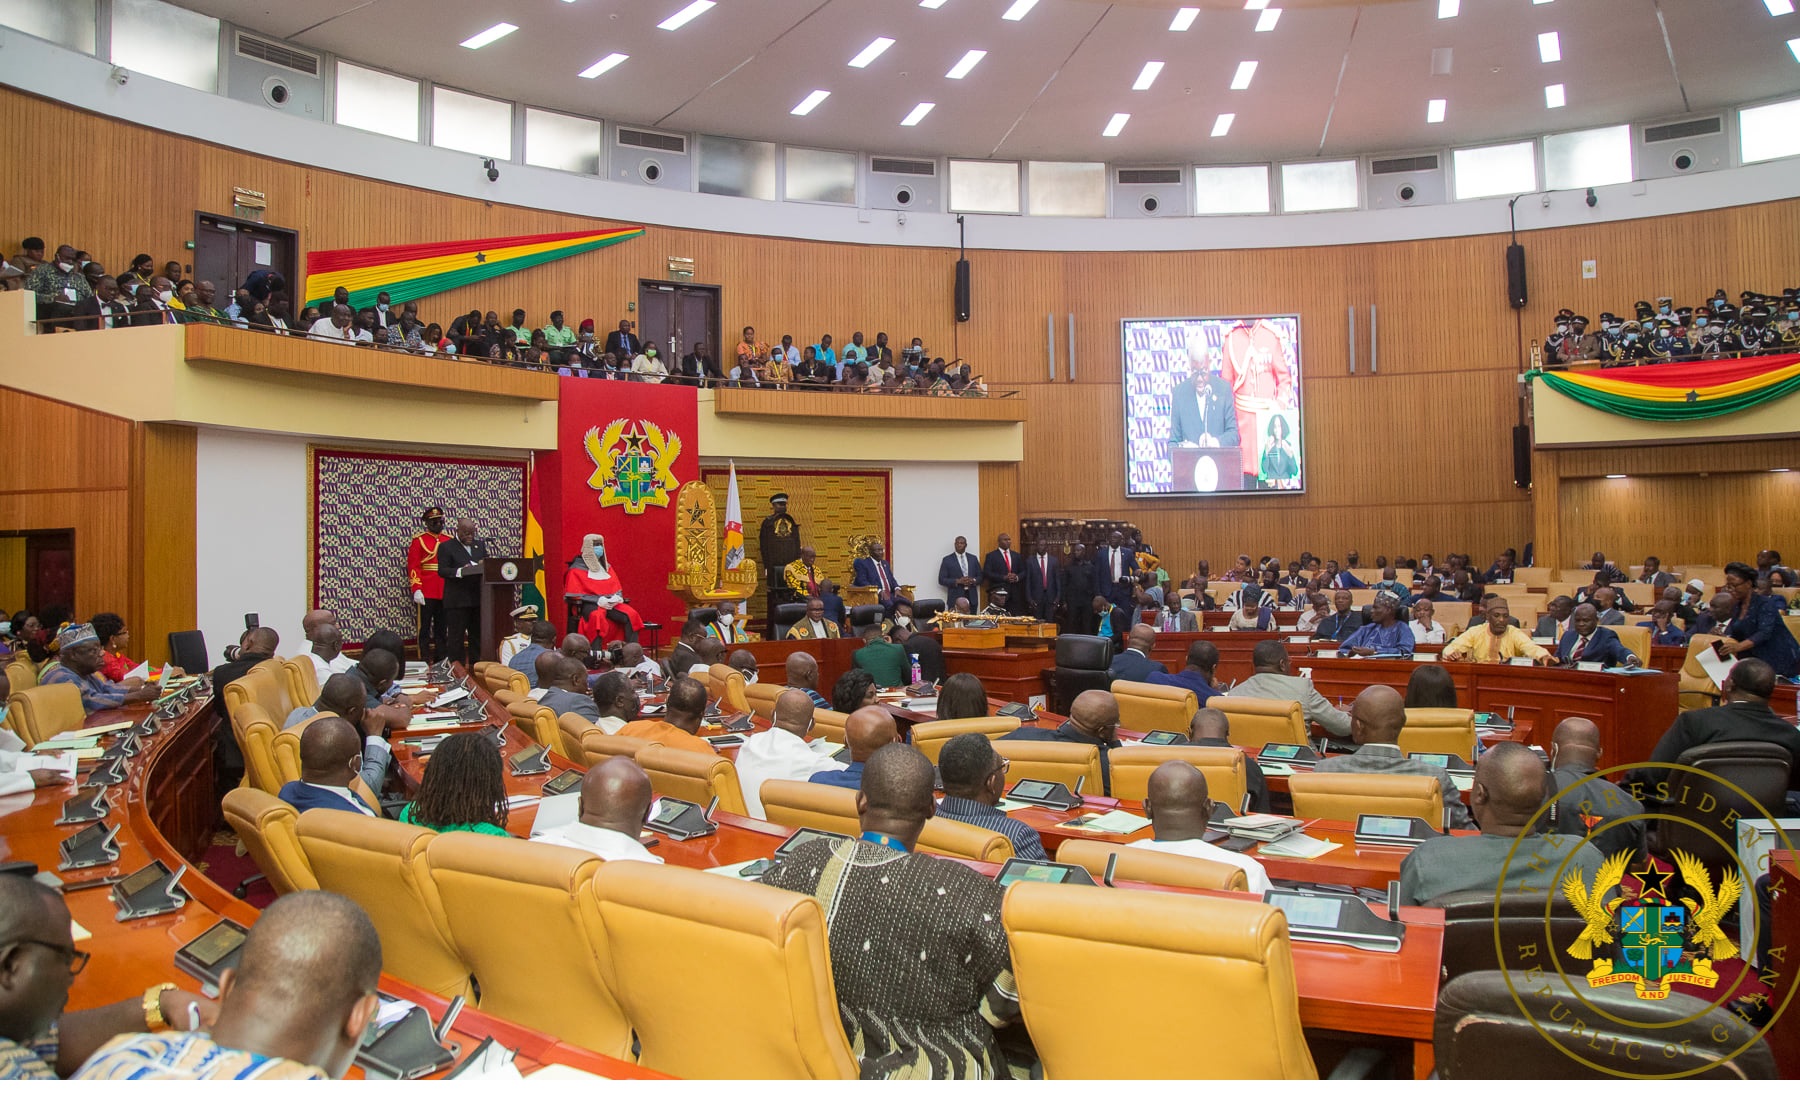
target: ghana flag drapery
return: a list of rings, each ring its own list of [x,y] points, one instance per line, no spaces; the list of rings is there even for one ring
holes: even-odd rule
[[[373,305],[379,292],[386,289],[395,304],[464,287],[479,281],[610,246],[645,234],[643,226],[627,226],[613,229],[458,241],[393,247],[381,247],[309,252],[307,256],[306,304],[318,306],[330,301],[337,286],[348,288],[353,309]]]
[[[1533,371],[1528,375],[1542,380],[1552,391],[1607,413],[1649,421],[1678,421],[1708,418],[1737,412],[1800,391],[1800,354],[1782,354],[1731,360],[1659,364],[1587,372]]]

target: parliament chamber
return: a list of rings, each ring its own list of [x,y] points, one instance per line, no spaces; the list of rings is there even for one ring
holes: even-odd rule
[[[14,164],[0,229],[0,589],[0,1079],[1098,1079],[1792,1079],[1800,1076],[1800,852],[1800,195],[1799,13],[1776,0],[1385,5],[786,0],[646,4],[308,0],[277,11],[238,0],[22,0],[0,6],[0,151]]]

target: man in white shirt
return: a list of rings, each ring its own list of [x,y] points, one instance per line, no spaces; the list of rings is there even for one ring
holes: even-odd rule
[[[310,648],[305,655],[314,664],[316,679],[321,685],[334,674],[347,672],[356,666],[355,661],[342,654],[342,637],[340,628],[335,623],[319,625],[312,633]]]
[[[30,752],[22,739],[4,727],[0,727],[0,796],[32,792],[37,788],[69,782],[69,769],[49,767],[57,764],[60,759]],[[9,705],[11,685],[4,673],[0,673],[0,722],[5,719]]]
[[[770,779],[806,781],[816,772],[844,770],[848,765],[816,750],[808,743],[808,734],[813,725],[816,709],[810,697],[798,689],[786,689],[777,698],[771,730],[752,736],[739,750],[736,762],[740,785],[750,816],[761,819],[767,818],[759,795],[763,783]]]
[[[579,794],[579,812],[576,820],[533,835],[531,841],[584,850],[604,860],[636,860],[662,864],[662,859],[649,852],[638,839],[652,805],[653,793],[648,777],[635,761],[626,757],[615,757],[586,771]]]
[[[353,331],[353,315],[347,304],[335,304],[328,316],[323,316],[310,327],[308,337],[314,339],[347,342],[353,341],[356,337]]]
[[[634,686],[626,675],[615,671],[601,675],[592,686],[592,694],[600,716],[594,720],[595,726],[607,734],[616,734],[626,723],[638,720],[640,713],[639,700]]]
[[[1143,806],[1153,825],[1154,838],[1131,842],[1129,847],[1211,860],[1243,869],[1250,893],[1260,895],[1269,889],[1270,881],[1264,868],[1252,857],[1220,848],[1204,840],[1212,808],[1205,775],[1186,761],[1170,760],[1160,765],[1150,777]]]

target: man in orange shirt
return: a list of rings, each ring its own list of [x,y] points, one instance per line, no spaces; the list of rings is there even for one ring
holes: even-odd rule
[[[434,662],[444,657],[447,649],[447,632],[443,606],[443,581],[438,571],[437,554],[440,544],[452,538],[443,533],[444,515],[441,508],[432,505],[420,516],[427,529],[413,538],[408,548],[408,576],[413,600],[418,608],[418,639],[421,658],[428,662]]]
[[[707,688],[697,679],[683,677],[676,680],[670,687],[663,719],[643,719],[625,724],[617,733],[661,743],[672,748],[686,750],[716,757],[717,751],[698,735],[707,707]]]

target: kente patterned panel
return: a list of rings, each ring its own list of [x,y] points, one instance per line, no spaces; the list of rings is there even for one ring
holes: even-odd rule
[[[740,466],[737,470],[743,519],[746,555],[761,567],[759,532],[763,518],[771,513],[769,497],[783,491],[789,495],[788,513],[800,523],[802,545],[815,548],[818,568],[842,587],[848,586],[852,571],[851,543],[857,538],[871,536],[890,540],[890,474],[887,470],[753,469]],[[728,481],[728,467],[702,466],[702,479],[714,493],[720,511],[721,528]],[[760,587],[758,597],[766,593],[766,587]]]

